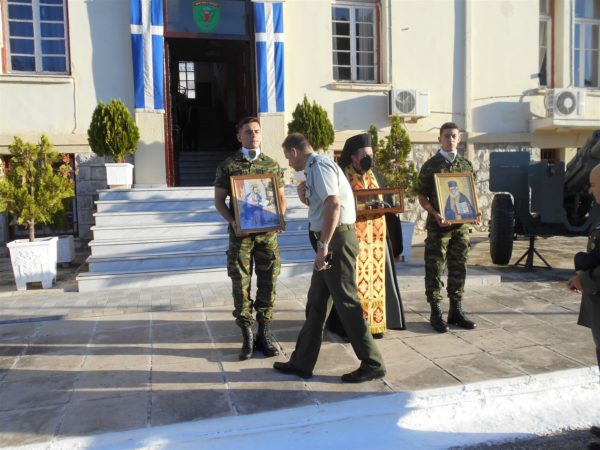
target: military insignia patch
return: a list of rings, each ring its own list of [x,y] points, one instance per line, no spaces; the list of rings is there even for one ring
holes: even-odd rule
[[[195,22],[202,31],[206,32],[210,32],[214,30],[220,21],[220,6],[218,3],[209,1],[197,1],[193,3],[193,16]]]

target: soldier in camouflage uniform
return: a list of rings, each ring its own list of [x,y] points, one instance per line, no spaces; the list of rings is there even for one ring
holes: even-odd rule
[[[442,125],[438,139],[441,149],[423,165],[419,174],[418,200],[420,204],[428,213],[426,225],[427,233],[425,244],[425,278],[426,296],[431,308],[430,323],[435,330],[441,333],[448,332],[448,325],[443,319],[440,306],[442,282],[441,278],[447,265],[448,270],[447,291],[450,302],[450,308],[447,322],[466,329],[472,329],[476,327],[475,323],[467,319],[462,309],[462,300],[466,275],[466,268],[470,245],[468,224],[457,224],[451,225],[444,221],[440,213],[440,206],[435,187],[434,173],[445,173],[473,172],[472,163],[457,154],[457,147],[461,137],[456,123],[449,122]]]
[[[227,254],[228,274],[232,281],[232,288],[234,307],[233,315],[242,331],[243,345],[239,355],[240,360],[251,359],[254,349],[260,350],[267,356],[275,356],[280,353],[273,344],[270,329],[270,325],[275,297],[275,287],[281,264],[276,232],[246,233],[237,229],[231,198],[230,177],[236,175],[261,174],[276,174],[278,181],[281,212],[285,213],[286,203],[284,188],[283,173],[278,163],[260,151],[261,131],[259,120],[253,116],[242,120],[237,127],[237,138],[243,147],[218,166],[215,183],[215,207],[229,224],[229,246]],[[253,268],[257,277],[257,287],[256,298],[254,302],[250,299],[251,279]],[[255,342],[252,328],[254,321],[252,309],[256,310],[256,320],[260,323]],[[229,207],[225,202],[230,197]]]

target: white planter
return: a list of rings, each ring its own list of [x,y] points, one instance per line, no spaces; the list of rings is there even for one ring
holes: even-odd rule
[[[74,237],[71,235],[62,235],[58,236],[57,249],[57,263],[65,263],[67,264],[73,261],[75,256],[75,250]]]
[[[403,261],[407,261],[410,259],[412,247],[412,242],[414,230],[415,222],[408,222],[402,221],[401,224],[402,229],[403,251],[401,255]]]
[[[58,237],[51,237],[47,238],[40,238],[31,243],[28,239],[21,239],[6,243],[9,249],[17,290],[26,290],[28,282],[42,282],[42,287],[45,289],[51,288],[56,279],[57,271],[57,245]]]
[[[133,171],[134,165],[127,163],[105,163],[107,179],[107,185],[111,188],[130,188],[133,184]]]

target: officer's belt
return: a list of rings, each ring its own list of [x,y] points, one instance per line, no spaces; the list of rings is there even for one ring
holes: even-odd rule
[[[355,224],[344,224],[337,226],[334,231],[334,234],[338,232],[350,231],[355,229]],[[321,231],[316,231],[318,232],[314,232],[318,239],[319,237],[320,239]]]

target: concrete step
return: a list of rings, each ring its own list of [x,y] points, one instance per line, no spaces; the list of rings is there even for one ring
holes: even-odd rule
[[[160,253],[111,255],[106,257],[93,255],[87,258],[90,273],[112,273],[117,274],[121,273],[162,270],[191,269],[189,270],[227,267],[226,247],[218,250],[179,251],[167,253]],[[280,251],[282,263],[300,261],[311,262],[314,258],[314,252],[310,246],[280,246]]]
[[[122,189],[112,189],[98,190],[99,196],[99,200],[103,201],[116,200],[146,200],[169,199],[214,199],[214,189],[211,185],[210,187],[188,187],[184,188],[178,187],[164,187],[144,188]]]
[[[194,187],[162,187],[144,188],[122,189],[110,189],[98,190],[100,201],[119,200],[148,200],[171,199],[214,199],[214,186],[196,186]],[[296,187],[289,185],[284,188],[288,202],[298,200]]]
[[[94,213],[96,226],[102,227],[107,226],[125,226],[135,223],[146,224],[151,225],[155,224],[176,223],[203,222],[214,222],[223,221],[221,215],[214,207],[206,208],[162,210],[127,210],[119,212],[100,212]],[[285,216],[285,220],[298,219],[307,217],[307,209],[291,207],[287,209]],[[103,207],[123,209],[127,209],[129,205],[105,205]],[[169,208],[169,202],[162,203],[153,206]],[[146,204],[140,204],[136,207],[144,208]],[[193,202],[186,206],[193,207]]]
[[[153,255],[158,253],[191,252],[225,252],[228,245],[228,235],[219,235],[203,236],[194,238],[188,237],[173,237],[150,239],[139,239],[97,240],[95,239],[89,243],[91,251],[91,255],[97,257],[108,257],[112,256],[117,257],[123,255]],[[297,246],[310,247],[310,243],[308,238],[308,234],[302,231],[283,233],[279,236],[280,247],[293,246]]]
[[[100,200],[95,202],[98,213],[140,212],[184,211],[192,211],[196,210],[211,211],[215,211],[213,199],[195,199],[164,199],[126,200]]]
[[[133,236],[137,239],[154,239],[178,237],[179,238],[192,238],[211,237],[215,235],[227,235],[228,231],[227,225],[222,219],[221,221],[209,222],[164,223],[149,225],[138,224],[125,226],[94,226],[90,229],[94,232],[94,241],[121,240],[130,240]],[[308,223],[306,218],[286,219],[286,232],[281,234],[284,236],[292,232],[303,232],[307,237],[308,229]]]
[[[116,289],[147,288],[190,284],[222,282],[230,282],[226,267],[218,268],[158,270],[152,271],[131,271],[127,273],[116,274],[112,273],[83,273],[77,276],[77,280],[80,292],[91,292],[108,289]],[[299,275],[311,274],[312,270],[312,262],[301,261],[282,264],[281,277],[290,278]]]

